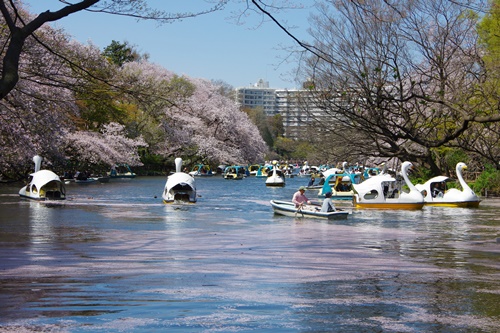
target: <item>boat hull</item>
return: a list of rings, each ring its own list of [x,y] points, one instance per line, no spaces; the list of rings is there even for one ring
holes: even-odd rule
[[[338,192],[332,193],[331,200],[352,200],[353,198],[353,193],[352,191],[350,192]],[[323,198],[326,196],[318,194],[318,197]]]
[[[425,202],[367,202],[358,202],[354,196],[353,202],[354,208],[373,209],[379,209],[402,210],[419,210],[423,208]]]
[[[116,179],[125,178],[135,178],[136,176],[136,174],[116,174],[114,175],[109,175],[109,178],[118,178]]]
[[[275,200],[271,200],[270,202],[275,214],[293,217],[304,218],[315,218],[333,220],[339,220],[346,219],[349,213],[345,211],[325,212],[316,211],[316,207],[319,208],[321,207],[317,205],[309,205],[302,209],[297,209],[292,202],[281,201]]]
[[[284,187],[285,185],[285,183],[283,182],[271,182],[267,183],[266,181],[266,186],[271,187]]]
[[[91,178],[83,179],[76,179],[75,178],[74,183],[79,184],[89,184],[94,183],[98,181],[98,178],[90,177]]]
[[[64,195],[59,195],[47,197],[42,197],[34,195],[22,194],[20,194],[20,197],[33,200],[40,201],[57,201],[64,200],[66,199]]]
[[[425,202],[425,206],[446,207],[468,208],[477,208],[479,207],[480,201],[471,201],[467,202]]]
[[[244,178],[242,174],[226,174],[225,176],[224,174],[224,179],[231,180],[240,180]]]

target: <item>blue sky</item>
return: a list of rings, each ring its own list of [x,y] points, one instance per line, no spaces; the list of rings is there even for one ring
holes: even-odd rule
[[[156,22],[137,21],[131,18],[112,15],[80,12],[71,15],[51,25],[63,29],[75,39],[83,43],[91,42],[102,49],[114,40],[131,44],[141,53],[149,53],[150,60],[180,75],[209,79],[222,80],[235,87],[249,86],[262,78],[269,82],[271,88],[287,88],[292,89],[299,86],[295,81],[294,71],[297,66],[296,61],[290,61],[290,52],[283,49],[295,45],[293,40],[289,37],[273,23],[269,22],[259,25],[261,17],[253,13],[243,25],[237,25],[232,17],[234,13],[242,9],[245,1],[235,0],[223,11],[159,26]],[[279,20],[295,27],[291,31],[301,39],[307,39],[308,19],[311,8],[301,8],[279,12],[276,16]],[[149,0],[150,5],[173,11],[196,11],[208,5],[202,0],[175,1],[167,0]],[[61,8],[61,3],[56,0],[24,0],[33,14]]]

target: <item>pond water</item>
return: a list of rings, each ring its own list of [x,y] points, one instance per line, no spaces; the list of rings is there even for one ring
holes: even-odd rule
[[[111,180],[108,184],[67,185],[67,200],[49,204],[21,199],[17,193],[22,184],[0,185],[0,332],[159,332],[498,332],[500,325],[500,218],[500,199],[485,199],[477,209],[425,207],[422,211],[384,211],[352,209],[350,201],[336,204],[352,211],[347,220],[332,222],[274,215],[268,200],[274,199],[289,200],[298,187],[307,183],[307,178],[288,179],[285,188],[266,188],[263,179],[228,180],[216,176],[195,179],[199,197],[197,204],[176,206],[162,204],[161,196],[166,177],[142,177],[126,180]],[[307,190],[306,194],[312,199],[317,192]]]

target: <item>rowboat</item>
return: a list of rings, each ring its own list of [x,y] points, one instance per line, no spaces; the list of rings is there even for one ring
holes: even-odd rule
[[[275,214],[279,214],[281,215],[301,218],[303,217],[324,219],[333,220],[347,219],[348,213],[347,211],[343,211],[337,210],[333,212],[320,212],[321,206],[314,204],[309,205],[305,205],[300,208],[296,208],[294,203],[292,202],[276,200],[271,200],[270,203],[273,209]]]
[[[133,172],[128,164],[118,164],[114,166],[113,166],[111,170],[108,175],[111,178],[135,178],[136,174]]]
[[[465,181],[463,177],[463,170],[467,168],[466,163],[461,162],[456,165],[456,174],[462,189],[461,190],[454,188],[447,189],[447,182],[454,181],[451,178],[444,176],[433,177],[423,184],[419,184],[415,185],[424,197],[425,205],[433,206],[454,207],[471,207],[473,208],[478,207],[481,200],[469,186]]]

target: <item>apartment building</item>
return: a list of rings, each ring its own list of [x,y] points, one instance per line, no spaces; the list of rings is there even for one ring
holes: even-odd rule
[[[276,89],[269,88],[269,83],[261,79],[256,83],[250,87],[236,88],[236,94],[237,102],[240,107],[247,107],[252,108],[261,107],[267,115],[271,116],[276,114],[278,112],[276,109],[276,97],[275,93]]]
[[[307,125],[311,124],[314,119],[321,119],[325,114],[315,105],[313,93],[310,89],[295,89],[291,90],[285,89],[277,89],[269,88],[269,83],[262,80],[260,80],[250,87],[240,88],[236,89],[237,102],[240,107],[247,107],[252,108],[257,107],[261,107],[268,116],[280,114],[282,118],[286,137],[293,138],[299,138]]]

